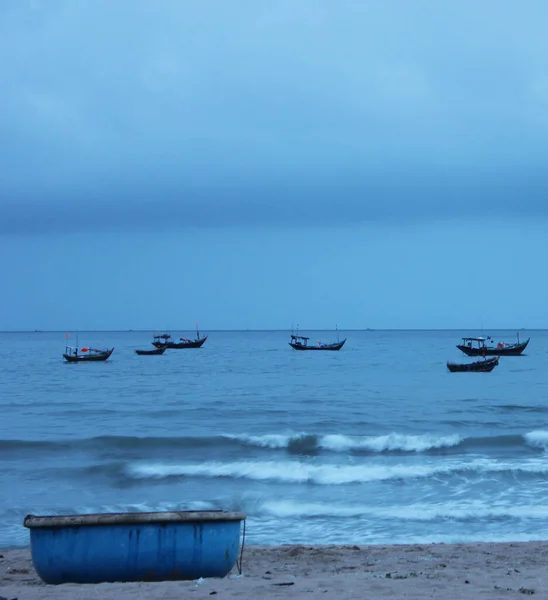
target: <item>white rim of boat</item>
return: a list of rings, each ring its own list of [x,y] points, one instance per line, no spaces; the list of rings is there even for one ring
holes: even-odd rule
[[[182,511],[138,513],[116,513],[43,516],[27,515],[24,520],[24,526],[28,528],[64,527],[79,526],[112,525],[139,524],[208,522],[223,521],[241,521],[246,519],[246,512],[228,512],[220,510],[215,511]]]

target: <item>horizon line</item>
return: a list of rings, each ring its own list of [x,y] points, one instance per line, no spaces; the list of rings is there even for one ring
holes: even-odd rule
[[[0,334],[9,333],[58,333],[62,334],[71,333],[151,333],[162,331],[167,331],[167,329],[88,329],[70,330],[28,329],[16,329],[12,330],[0,330]],[[372,332],[401,331],[449,331],[478,330],[478,328],[472,327],[464,328],[350,328],[338,329],[338,331]],[[210,332],[274,332],[297,331],[293,328],[274,328],[272,329],[207,329],[199,330]],[[548,329],[542,328],[524,328],[492,327],[488,330],[497,331],[547,331]],[[314,332],[317,331],[337,331],[337,329],[327,328],[301,328],[300,331]],[[179,329],[175,328],[167,328],[171,331],[179,332],[182,331],[190,331],[194,329],[183,328]],[[481,330],[485,331],[488,329],[482,326]]]

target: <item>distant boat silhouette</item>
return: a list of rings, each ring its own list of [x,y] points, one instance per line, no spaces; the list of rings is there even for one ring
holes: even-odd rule
[[[156,335],[153,336],[152,344],[157,348],[178,349],[195,348],[199,348],[206,342],[208,335],[201,337],[201,336],[197,325],[197,334],[195,339],[180,338],[180,341],[176,342],[172,341],[172,336],[167,333]]]
[[[305,351],[305,350],[316,351],[337,351],[341,349],[346,342],[346,338],[341,341],[337,340],[337,342],[325,343],[317,340],[315,344],[309,345],[308,343],[310,339],[309,337],[299,335],[296,333],[292,333],[289,344],[293,349]],[[337,329],[337,338],[338,336],[338,327]]]
[[[154,349],[146,350],[142,350],[138,349],[134,352],[138,355],[161,355],[165,352],[166,348],[167,347],[159,347]]]

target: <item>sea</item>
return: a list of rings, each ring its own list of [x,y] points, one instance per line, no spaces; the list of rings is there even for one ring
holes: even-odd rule
[[[29,534],[22,524],[26,514],[55,515],[82,513],[221,509],[246,512],[245,544],[361,544],[548,540],[548,331],[339,331],[348,340],[340,352],[295,352],[288,344],[290,331],[210,331],[202,349],[168,350],[161,356],[137,356],[134,349],[151,348],[152,332],[78,332],[79,346],[116,347],[112,357],[105,363],[68,364],[63,360],[65,332],[0,333],[0,549],[29,545]],[[532,338],[523,356],[502,358],[492,373],[449,373],[446,361],[473,361],[455,349],[462,336],[490,334],[496,342]],[[311,342],[336,340],[334,331],[312,331]],[[171,332],[175,338],[192,336],[192,332]]]

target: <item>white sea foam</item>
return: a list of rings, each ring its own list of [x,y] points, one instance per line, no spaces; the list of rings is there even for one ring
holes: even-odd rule
[[[537,448],[548,449],[548,431],[542,430],[536,430],[531,432],[527,433],[523,436],[526,442],[529,446]]]
[[[237,440],[246,444],[275,449],[288,447],[292,439],[297,439],[302,436],[300,435],[269,434],[260,436],[244,435],[225,435],[224,437],[228,439]]]
[[[509,504],[500,501],[494,505],[491,500],[480,500],[431,504],[388,505],[378,506],[346,506],[339,503],[301,503],[290,500],[274,500],[264,502],[259,508],[259,513],[268,516],[280,518],[314,518],[318,517],[329,518],[368,518],[409,521],[431,521],[440,520],[467,521],[477,519],[548,519],[548,506],[542,505],[516,505],[513,501]]]
[[[336,451],[344,451],[356,449],[369,450],[375,452],[395,451],[424,452],[432,449],[456,446],[462,442],[462,438],[456,434],[447,436],[427,435],[408,435],[392,433],[387,435],[379,436],[353,437],[342,435],[327,435],[320,438],[319,445],[323,448]]]
[[[411,435],[392,433],[380,436],[354,436],[339,434],[330,434],[319,436],[303,433],[296,434],[269,434],[260,436],[244,435],[235,436],[229,435],[224,436],[228,439],[238,440],[246,444],[275,449],[287,448],[291,445],[305,439],[316,440],[316,445],[320,448],[334,452],[347,452],[353,450],[364,450],[380,453],[390,451],[423,452],[434,449],[458,446],[462,441],[462,437],[457,434],[447,435],[426,434],[420,435]]]
[[[262,462],[240,461],[229,463],[211,462],[199,464],[179,464],[175,465],[157,464],[137,464],[129,468],[129,475],[135,478],[154,478],[158,479],[174,476],[190,476],[244,478],[254,480],[275,481],[287,483],[313,483],[327,485],[358,483],[410,477],[426,477],[444,470],[437,467],[417,465],[413,466],[355,465],[319,465],[297,462],[279,462],[269,461]]]
[[[489,459],[475,459],[465,462],[453,460],[434,464],[358,464],[350,465],[316,464],[298,461],[262,461],[208,462],[193,464],[137,463],[127,467],[127,476],[137,479],[147,478],[160,479],[176,476],[197,477],[224,477],[237,479],[241,478],[258,481],[272,481],[284,483],[312,483],[322,485],[337,485],[401,479],[414,479],[466,473],[473,474],[487,474],[508,472],[517,473],[548,474],[548,462],[536,459],[525,461],[500,461]]]

